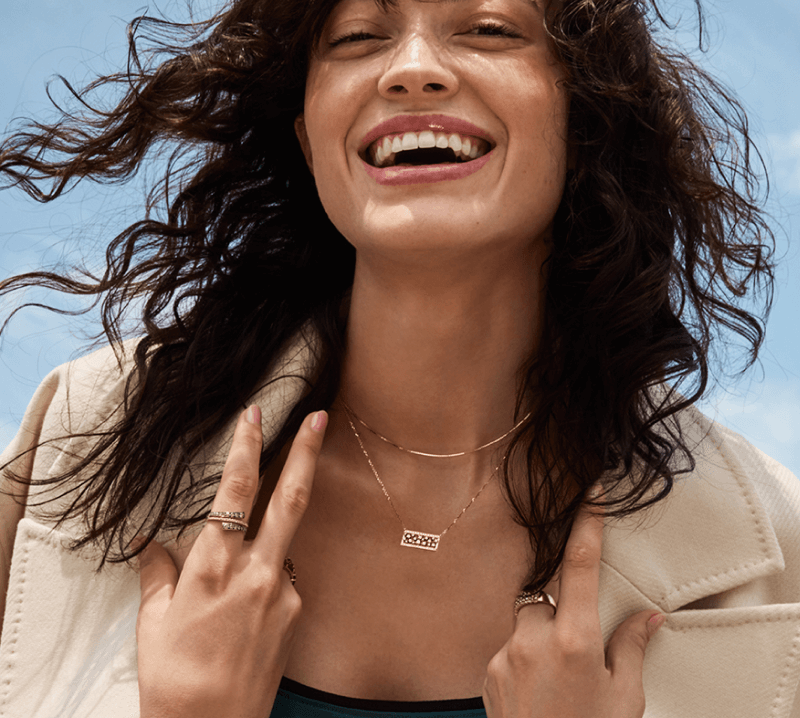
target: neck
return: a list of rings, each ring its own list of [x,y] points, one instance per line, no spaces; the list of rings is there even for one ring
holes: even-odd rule
[[[344,399],[365,422],[397,444],[420,451],[444,454],[471,450],[504,434],[516,423],[514,412],[521,368],[536,348],[540,325],[543,249],[538,245],[521,256],[496,256],[460,266],[414,268],[358,258],[350,305],[342,386]]]

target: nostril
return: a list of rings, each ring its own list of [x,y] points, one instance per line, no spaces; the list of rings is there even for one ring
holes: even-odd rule
[[[433,91],[434,92],[440,91],[445,89],[445,86],[439,83],[429,83],[425,85],[424,90],[429,92]]]
[[[394,85],[389,88],[389,92],[396,93],[403,93],[407,92],[406,88],[402,85]]]

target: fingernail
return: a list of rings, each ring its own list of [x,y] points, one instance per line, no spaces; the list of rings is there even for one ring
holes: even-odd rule
[[[312,419],[311,426],[312,429],[317,432],[322,432],[327,424],[328,416],[325,411],[319,411],[314,414]]]
[[[666,617],[663,614],[655,613],[648,619],[647,626],[648,630],[651,635],[655,633],[660,627],[664,622]]]
[[[248,409],[246,414],[246,418],[249,423],[260,426],[261,422],[261,413],[260,408],[256,405],[251,405]]]

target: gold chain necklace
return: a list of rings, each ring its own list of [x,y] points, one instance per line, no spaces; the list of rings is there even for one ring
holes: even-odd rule
[[[416,455],[433,458],[452,458],[464,456],[472,453],[476,453],[501,441],[508,436],[523,424],[531,415],[532,411],[525,416],[514,426],[507,432],[501,436],[473,450],[449,454],[437,454],[422,452],[405,448],[393,442],[373,429],[362,420],[349,406],[342,398],[343,404],[348,413],[358,421],[363,426],[380,439],[389,444],[402,451]]]
[[[411,530],[407,529],[374,465],[350,416],[351,410],[345,405],[348,415],[348,421],[376,479],[401,525],[403,529],[401,541],[401,546],[432,551],[436,551],[441,539],[475,501],[492,479],[499,468],[500,464],[496,467],[487,481],[453,521],[440,535]],[[505,458],[504,454],[501,464]]]

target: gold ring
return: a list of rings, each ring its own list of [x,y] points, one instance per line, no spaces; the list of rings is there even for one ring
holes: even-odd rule
[[[283,568],[289,573],[291,584],[294,585],[296,581],[296,573],[294,565],[292,561],[288,556],[284,560]]]
[[[207,520],[221,522],[223,530],[232,531],[246,532],[248,528],[248,523],[243,520],[245,516],[245,512],[214,511],[209,513]]]
[[[550,594],[543,592],[534,592],[524,591],[515,598],[514,607],[514,615],[517,616],[521,608],[526,605],[531,605],[539,603],[543,603],[548,605],[553,608],[554,616],[557,610],[557,604]]]

